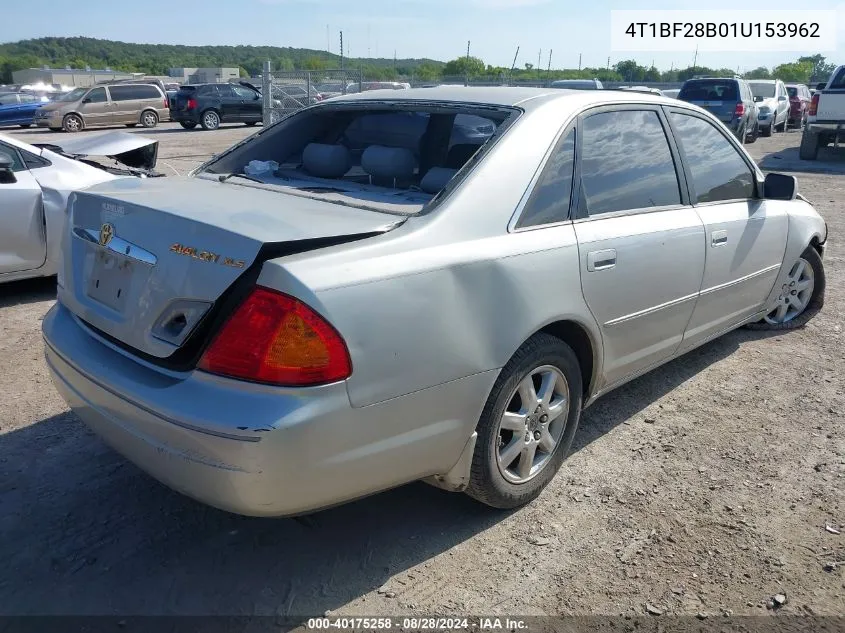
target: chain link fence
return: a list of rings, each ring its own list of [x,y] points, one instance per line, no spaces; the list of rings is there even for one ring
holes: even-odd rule
[[[263,114],[264,125],[270,125],[287,116],[305,107],[329,98],[354,92],[359,92],[362,88],[362,76],[359,70],[283,71],[273,71],[269,62],[265,62],[262,78]]]

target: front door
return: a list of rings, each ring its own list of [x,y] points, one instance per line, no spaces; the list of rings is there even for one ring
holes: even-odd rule
[[[247,122],[258,122],[262,120],[263,114],[263,103],[260,94],[253,90],[242,86],[231,86],[240,99],[240,119]]]
[[[220,84],[216,86],[220,101],[221,113],[221,120],[225,122],[233,122],[242,120],[241,107],[241,98],[230,84]]]
[[[695,304],[704,269],[704,226],[694,209],[688,204],[685,188],[676,168],[680,158],[666,133],[668,125],[659,106],[612,106],[586,112],[580,119],[579,159],[576,163],[580,183],[577,218],[574,223],[579,246],[582,288],[586,302],[601,329],[605,353],[603,388],[609,388],[669,358],[677,350]]]
[[[780,270],[787,237],[788,217],[783,205],[756,197],[755,171],[736,143],[712,122],[689,110],[670,109],[668,115],[678,145],[685,158],[691,199],[705,227],[705,270],[699,298],[685,335],[683,349],[689,348],[704,340],[722,332],[762,309]]]
[[[0,183],[0,274],[17,272],[36,269],[42,266],[46,258],[46,239],[44,229],[41,187],[26,167],[19,152],[11,146],[0,143],[0,155],[11,159],[12,167],[16,182],[12,183]]]
[[[114,108],[108,97],[105,87],[96,87],[89,91],[83,99],[79,109],[80,114],[82,115],[86,126],[105,125],[115,123],[115,115]]]

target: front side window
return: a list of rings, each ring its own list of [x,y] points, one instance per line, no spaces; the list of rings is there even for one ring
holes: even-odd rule
[[[709,122],[694,116],[673,112],[669,116],[677,135],[677,139],[692,178],[693,198],[698,203],[752,198],[754,194],[754,174],[733,145],[714,125]]]
[[[248,100],[254,100],[257,98],[257,94],[255,91],[239,86],[233,86],[232,88],[238,97]]]
[[[517,224],[517,228],[521,228],[565,221],[569,216],[575,154],[575,132],[573,128],[559,140],[541,174]]]
[[[654,111],[621,110],[590,115],[584,120],[581,156],[581,186],[587,212],[591,215],[631,209],[640,209],[681,204],[679,184],[670,148],[658,114]]]
[[[106,93],[104,88],[100,87],[101,88],[96,88],[90,91],[86,97],[87,101],[91,103],[99,103],[106,102],[107,98]]]

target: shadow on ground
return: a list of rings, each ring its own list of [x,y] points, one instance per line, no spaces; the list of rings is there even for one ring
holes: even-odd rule
[[[761,169],[768,171],[838,174],[845,175],[845,145],[835,148],[831,145],[819,149],[817,160],[802,160],[799,156],[799,147],[801,140],[801,132],[797,132],[790,135],[796,140],[794,146],[765,155],[758,163]]]
[[[161,486],[105,446],[68,412],[0,436],[0,584],[0,614],[188,614],[312,616],[333,610],[382,586],[394,575],[421,564],[492,527],[511,514],[485,508],[464,495],[452,494],[418,483],[298,519],[257,519],[235,516],[200,505]],[[656,370],[607,396],[586,412],[573,449],[579,451],[708,366],[733,353],[742,342],[760,334],[739,330]],[[447,602],[450,577],[431,581],[426,590]],[[373,612],[384,612],[390,606],[374,605]],[[390,600],[378,594],[369,600]],[[406,604],[394,607],[407,613]]]
[[[57,290],[56,276],[5,283],[0,286],[0,308],[26,304],[55,299]]]

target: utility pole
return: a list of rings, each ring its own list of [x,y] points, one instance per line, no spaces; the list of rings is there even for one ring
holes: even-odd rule
[[[696,46],[693,64],[693,71],[694,73],[697,63],[698,46]]]
[[[393,70],[394,76],[395,78],[397,74],[396,67],[397,57],[396,50],[394,50]]]
[[[515,66],[520,48],[521,47],[517,46],[516,50],[512,64],[510,71],[511,76],[512,75],[514,71]]]
[[[344,68],[344,56],[343,37],[343,33],[341,29],[340,34],[340,69],[343,70]]]
[[[579,59],[578,70],[580,71],[582,67],[582,55],[583,54],[579,53]]]
[[[468,40],[467,44],[467,48],[466,59],[469,60],[470,54],[470,46],[471,42]]]
[[[610,55],[607,60],[607,69],[609,72],[610,62]]]
[[[550,49],[549,54],[548,65],[547,69],[547,73],[550,73],[551,62],[552,56],[552,49]]]

